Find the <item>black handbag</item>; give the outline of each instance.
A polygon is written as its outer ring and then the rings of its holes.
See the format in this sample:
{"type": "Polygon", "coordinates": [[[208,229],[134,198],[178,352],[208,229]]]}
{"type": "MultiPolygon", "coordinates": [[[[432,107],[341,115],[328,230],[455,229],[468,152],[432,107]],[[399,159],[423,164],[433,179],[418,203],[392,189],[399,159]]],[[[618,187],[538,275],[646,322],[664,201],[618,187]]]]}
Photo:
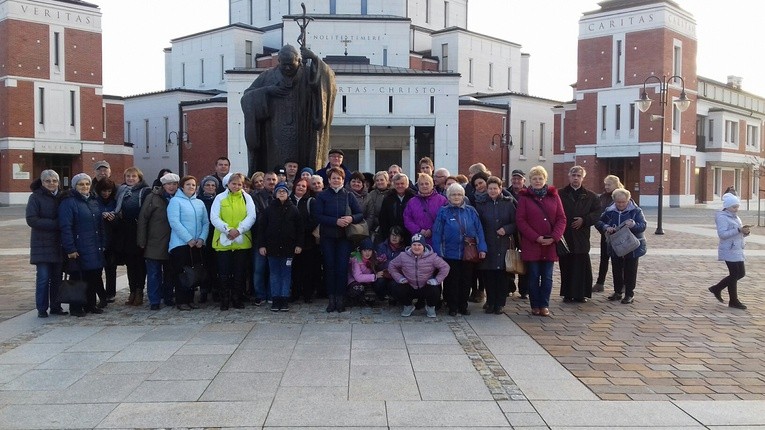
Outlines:
{"type": "Polygon", "coordinates": [[[62,273],[62,281],[60,286],[57,300],[62,303],[67,303],[71,305],[84,305],[87,301],[87,283],[82,278],[82,273],[80,270],[80,279],[76,280],[72,280],[69,274],[64,270],[62,273]]]}
{"type": "Polygon", "coordinates": [[[191,258],[190,260],[191,264],[183,267],[178,279],[181,287],[186,290],[191,290],[205,282],[208,274],[206,268],[203,263],[203,259],[201,259],[195,263],[193,256],[193,251],[189,248],[191,258]]]}

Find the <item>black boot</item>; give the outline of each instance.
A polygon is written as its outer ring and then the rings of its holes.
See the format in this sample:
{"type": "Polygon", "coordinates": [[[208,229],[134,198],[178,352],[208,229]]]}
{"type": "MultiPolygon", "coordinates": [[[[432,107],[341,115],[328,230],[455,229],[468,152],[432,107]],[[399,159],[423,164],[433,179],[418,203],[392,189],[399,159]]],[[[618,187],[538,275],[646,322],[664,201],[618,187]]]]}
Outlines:
{"type": "Polygon", "coordinates": [[[334,295],[329,295],[328,298],[328,305],[326,309],[326,312],[330,313],[335,311],[336,309],[336,300],[334,295]]]}
{"type": "Polygon", "coordinates": [[[218,289],[219,293],[220,301],[220,310],[228,310],[229,308],[230,300],[231,286],[228,279],[220,279],[220,288],[218,289]]]}
{"type": "Polygon", "coordinates": [[[721,295],[721,290],[722,290],[719,286],[719,284],[713,286],[708,288],[708,292],[709,290],[715,297],[719,302],[724,303],[724,300],[721,295]]]}
{"type": "Polygon", "coordinates": [[[335,297],[335,306],[337,313],[341,313],[346,311],[345,306],[345,302],[344,297],[343,295],[339,295],[335,297]]]}
{"type": "Polygon", "coordinates": [[[743,310],[748,308],[744,304],[739,301],[737,294],[737,285],[728,285],[729,298],[729,302],[728,306],[734,308],[743,310]]]}

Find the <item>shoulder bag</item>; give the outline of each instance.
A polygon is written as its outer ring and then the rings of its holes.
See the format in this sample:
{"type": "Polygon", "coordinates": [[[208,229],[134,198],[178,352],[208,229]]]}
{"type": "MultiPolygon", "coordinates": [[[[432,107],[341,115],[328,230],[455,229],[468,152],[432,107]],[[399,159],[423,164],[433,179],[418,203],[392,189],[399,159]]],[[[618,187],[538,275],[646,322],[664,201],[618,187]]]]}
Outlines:
{"type": "MultiPolygon", "coordinates": [[[[362,220],[361,222],[349,224],[345,229],[345,233],[346,237],[354,243],[357,243],[364,239],[369,237],[369,229],[366,220],[362,220]]],[[[349,202],[347,202],[346,209],[346,215],[351,216],[353,215],[350,207],[349,202]]],[[[350,199],[350,194],[348,194],[346,199],[350,199]]]]}
{"type": "Polygon", "coordinates": [[[466,234],[464,227],[461,222],[461,219],[457,215],[457,221],[459,225],[463,244],[463,255],[462,260],[467,262],[476,263],[480,262],[479,253],[477,247],[477,241],[476,237],[468,236],[466,234]]]}
{"type": "Polygon", "coordinates": [[[80,271],[80,279],[76,280],[72,280],[66,270],[62,270],[62,282],[59,288],[58,301],[62,303],[67,303],[71,305],[83,305],[87,303],[87,285],[86,281],[82,279],[82,271],[80,271]]]}
{"type": "Polygon", "coordinates": [[[607,234],[606,238],[608,243],[611,247],[617,256],[622,257],[632,252],[640,246],[640,241],[623,222],[616,230],[615,233],[607,234]]]}

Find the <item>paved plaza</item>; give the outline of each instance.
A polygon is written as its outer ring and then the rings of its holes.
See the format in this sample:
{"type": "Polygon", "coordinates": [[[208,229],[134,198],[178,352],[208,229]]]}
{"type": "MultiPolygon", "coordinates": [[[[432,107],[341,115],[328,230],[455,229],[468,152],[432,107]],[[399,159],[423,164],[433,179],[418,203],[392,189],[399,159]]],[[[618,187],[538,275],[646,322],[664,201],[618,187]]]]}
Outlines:
{"type": "MultiPolygon", "coordinates": [[[[747,245],[747,276],[739,284],[740,298],[749,308],[743,312],[718,303],[706,289],[728,273],[723,262],[717,262],[713,210],[703,209],[665,209],[663,236],[654,235],[656,212],[648,209],[648,254],[641,258],[634,304],[608,303],[610,273],[604,293],[594,293],[589,303],[564,303],[558,295],[558,270],[556,266],[550,318],[530,316],[527,302],[515,295],[502,315],[485,315],[480,304],[471,303],[472,316],[428,318],[418,311],[410,318],[399,317],[400,307],[353,308],[344,314],[325,314],[323,302],[296,305],[289,313],[273,313],[263,306],[220,312],[212,303],[190,313],[167,307],[157,311],[121,305],[127,297],[124,267],[118,273],[118,299],[99,316],[37,318],[34,308],[34,267],[28,264],[29,230],[23,219],[23,207],[0,208],[0,429],[103,428],[445,428],[583,429],[587,428],[742,429],[765,428],[765,227],[754,228],[747,245]]],[[[746,223],[757,225],[754,211],[741,213],[746,223]]],[[[598,247],[592,249],[593,266],[597,269],[598,247]]]]}

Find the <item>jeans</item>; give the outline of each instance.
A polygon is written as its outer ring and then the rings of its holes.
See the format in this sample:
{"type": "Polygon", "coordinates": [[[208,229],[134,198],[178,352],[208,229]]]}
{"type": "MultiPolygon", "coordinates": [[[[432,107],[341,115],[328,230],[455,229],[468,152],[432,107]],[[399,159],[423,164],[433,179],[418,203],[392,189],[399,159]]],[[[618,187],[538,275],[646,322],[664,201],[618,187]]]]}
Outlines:
{"type": "Polygon", "coordinates": [[[549,302],[552,289],[552,281],[554,262],[550,261],[526,261],[526,266],[527,270],[526,277],[528,281],[528,289],[531,308],[545,308],[549,307],[549,302]]]}
{"type": "Polygon", "coordinates": [[[614,292],[621,295],[624,291],[626,297],[633,297],[636,283],[638,264],[639,259],[637,258],[614,257],[612,260],[612,264],[614,287],[614,292]]]}
{"type": "Polygon", "coordinates": [[[51,310],[61,310],[61,304],[58,300],[59,286],[60,288],[62,277],[62,263],[36,263],[36,307],[39,312],[46,312],[50,304],[51,310]]]}
{"type": "Polygon", "coordinates": [[[282,257],[267,256],[269,271],[269,279],[270,293],[272,298],[286,298],[290,297],[290,289],[292,277],[292,258],[282,257]]]}
{"type": "Polygon", "coordinates": [[[348,268],[351,249],[351,245],[350,241],[343,237],[339,238],[328,238],[322,237],[320,245],[323,257],[325,274],[325,281],[328,295],[333,296],[344,297],[348,274],[348,268]]]}
{"type": "Polygon", "coordinates": [[[170,262],[166,260],[157,260],[146,258],[145,260],[147,275],[147,294],[151,305],[159,305],[163,298],[166,305],[171,305],[173,302],[173,286],[171,273],[170,262]]]}
{"type": "Polygon", "coordinates": [[[267,257],[261,256],[257,249],[252,249],[253,257],[253,265],[254,269],[253,274],[253,284],[256,299],[265,300],[271,300],[272,296],[269,286],[269,265],[267,257]]]}

